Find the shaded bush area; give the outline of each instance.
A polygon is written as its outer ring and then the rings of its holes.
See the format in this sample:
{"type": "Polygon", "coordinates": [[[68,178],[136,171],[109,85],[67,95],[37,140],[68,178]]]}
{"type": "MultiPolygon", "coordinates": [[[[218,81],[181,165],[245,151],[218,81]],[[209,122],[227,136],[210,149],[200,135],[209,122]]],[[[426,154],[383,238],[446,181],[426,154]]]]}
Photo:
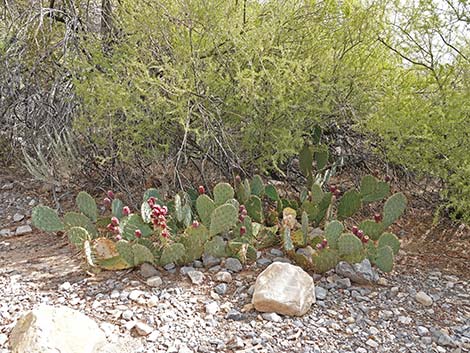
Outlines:
{"type": "MultiPolygon", "coordinates": [[[[465,35],[469,22],[467,1],[423,2],[396,7],[392,2],[282,1],[157,1],[153,2],[129,1],[62,2],[57,0],[42,8],[40,4],[19,1],[4,7],[0,31],[2,132],[17,149],[20,144],[31,156],[43,149],[44,159],[53,158],[47,152],[54,143],[53,131],[60,137],[71,131],[80,157],[76,172],[68,170],[66,174],[97,171],[118,181],[138,171],[143,176],[158,165],[171,165],[174,179],[181,187],[183,170],[196,167],[203,173],[205,163],[227,178],[240,171],[249,174],[255,171],[281,173],[318,124],[327,131],[332,149],[337,156],[347,154],[345,144],[360,145],[368,139],[382,156],[419,174],[427,174],[443,180],[447,187],[443,197],[451,203],[456,215],[469,215],[470,201],[466,195],[469,157],[467,142],[470,129],[468,98],[468,43],[465,35]]],[[[60,179],[63,173],[56,173],[52,179],[60,179]]]]}

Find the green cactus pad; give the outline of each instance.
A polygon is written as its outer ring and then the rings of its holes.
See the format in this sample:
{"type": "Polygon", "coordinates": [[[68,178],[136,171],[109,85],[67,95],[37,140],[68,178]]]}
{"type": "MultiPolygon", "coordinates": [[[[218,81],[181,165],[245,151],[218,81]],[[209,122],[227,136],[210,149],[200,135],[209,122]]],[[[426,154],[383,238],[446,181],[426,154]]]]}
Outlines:
{"type": "Polygon", "coordinates": [[[314,271],[317,273],[324,273],[336,267],[340,259],[339,255],[337,251],[332,249],[323,249],[316,252],[312,257],[314,271]]]}
{"type": "Polygon", "coordinates": [[[154,263],[155,259],[153,254],[152,253],[148,248],[143,245],[136,243],[132,245],[132,247],[134,258],[133,262],[134,266],[136,266],[146,262],[150,263],[154,263]]]}
{"type": "Polygon", "coordinates": [[[204,194],[198,197],[196,201],[196,209],[197,211],[201,221],[204,225],[209,226],[211,221],[211,215],[214,210],[215,210],[216,206],[213,200],[206,195],[204,194]]]}
{"type": "Polygon", "coordinates": [[[381,223],[376,223],[375,221],[369,220],[365,220],[359,225],[359,229],[363,230],[364,234],[368,236],[369,236],[369,238],[373,240],[377,240],[384,231],[385,229],[384,225],[381,223]]]}
{"type": "Polygon", "coordinates": [[[130,267],[134,267],[134,255],[133,251],[132,244],[127,241],[123,240],[119,240],[121,241],[116,242],[115,246],[117,251],[122,258],[130,267]]]}
{"type": "Polygon", "coordinates": [[[97,220],[98,215],[98,211],[96,203],[92,196],[87,193],[83,191],[79,192],[79,193],[76,198],[76,204],[80,211],[94,222],[97,220]]]}
{"type": "Polygon", "coordinates": [[[142,220],[146,223],[150,223],[151,222],[151,218],[152,210],[150,206],[147,202],[148,201],[144,201],[141,206],[141,216],[142,220]]]}
{"type": "Polygon", "coordinates": [[[404,212],[406,208],[407,203],[407,199],[403,193],[396,193],[387,200],[384,205],[384,209],[383,214],[384,214],[383,221],[384,226],[387,227],[394,223],[397,219],[401,217],[404,212]]]}
{"type": "Polygon", "coordinates": [[[295,251],[295,247],[294,247],[291,235],[291,231],[289,227],[285,227],[283,231],[282,238],[283,249],[287,254],[292,253],[295,251]]]}
{"type": "Polygon", "coordinates": [[[338,240],[342,233],[344,229],[344,228],[343,224],[338,221],[335,220],[330,222],[326,225],[325,230],[324,236],[328,242],[329,247],[333,249],[337,249],[338,247],[338,240]]]}
{"type": "Polygon", "coordinates": [[[264,183],[262,179],[259,175],[255,175],[252,180],[250,186],[251,194],[256,196],[261,197],[263,196],[265,192],[265,188],[264,183]]]}
{"type": "Polygon", "coordinates": [[[219,236],[215,236],[214,238],[207,242],[206,242],[204,250],[205,254],[213,256],[219,258],[224,257],[226,254],[226,245],[223,239],[219,236]]]}
{"type": "Polygon", "coordinates": [[[393,268],[394,259],[393,254],[393,250],[388,246],[383,246],[385,247],[378,248],[375,262],[378,268],[384,272],[391,272],[393,268]]]}
{"type": "Polygon", "coordinates": [[[151,197],[155,197],[157,201],[158,202],[162,203],[162,199],[160,194],[158,190],[154,188],[150,188],[146,190],[143,196],[143,202],[147,202],[151,197]]]}
{"type": "Polygon", "coordinates": [[[313,184],[311,188],[311,199],[314,205],[316,205],[320,204],[320,203],[324,197],[324,193],[321,188],[321,186],[317,184],[313,184]]]}
{"type": "Polygon", "coordinates": [[[135,236],[135,232],[138,228],[142,233],[142,237],[148,237],[153,234],[153,230],[143,221],[140,215],[136,214],[132,214],[122,220],[120,226],[122,233],[122,237],[127,240],[132,240],[136,239],[135,236]]]}
{"type": "Polygon", "coordinates": [[[119,199],[114,199],[112,202],[111,208],[112,212],[112,215],[118,218],[119,219],[121,219],[123,215],[123,206],[124,208],[123,202],[119,199]]]}
{"type": "Polygon", "coordinates": [[[213,237],[214,235],[222,233],[231,229],[236,225],[238,217],[238,210],[233,206],[229,204],[225,204],[218,207],[213,211],[211,215],[210,226],[210,237],[213,237]]]}
{"type": "Polygon", "coordinates": [[[64,230],[65,226],[58,216],[56,212],[52,209],[46,206],[35,206],[32,211],[32,222],[35,227],[43,231],[48,232],[55,232],[64,230]]]}
{"type": "Polygon", "coordinates": [[[188,227],[183,234],[179,240],[179,242],[183,244],[186,250],[186,253],[184,259],[184,263],[189,263],[197,259],[201,258],[204,252],[204,245],[207,241],[209,237],[209,231],[204,225],[200,224],[197,228],[193,227],[188,227]]]}
{"type": "Polygon", "coordinates": [[[239,209],[240,203],[235,199],[230,199],[225,203],[233,205],[236,209],[239,209]]]}
{"type": "Polygon", "coordinates": [[[278,229],[277,225],[272,227],[262,227],[256,237],[255,243],[258,250],[271,247],[276,246],[280,244],[280,238],[277,234],[278,229]]]}
{"type": "Polygon", "coordinates": [[[305,239],[305,243],[308,235],[308,231],[309,221],[308,215],[306,212],[302,212],[301,221],[301,230],[305,239]]]}
{"type": "Polygon", "coordinates": [[[369,241],[366,246],[365,248],[366,254],[366,256],[372,264],[375,264],[376,262],[377,252],[377,248],[374,243],[375,242],[369,241]]]}
{"type": "Polygon", "coordinates": [[[257,196],[255,195],[251,195],[247,202],[245,206],[249,216],[251,217],[253,221],[261,223],[263,223],[264,219],[263,212],[263,208],[261,199],[257,196]]]}
{"type": "Polygon", "coordinates": [[[265,192],[266,196],[273,201],[278,201],[280,198],[276,188],[272,185],[270,184],[265,187],[265,192]]]}
{"type": "Polygon", "coordinates": [[[186,250],[183,244],[179,243],[173,243],[163,249],[162,254],[160,258],[160,265],[164,266],[171,263],[175,263],[176,264],[182,262],[185,256],[186,250]]]}
{"type": "Polygon", "coordinates": [[[341,258],[350,263],[354,263],[359,262],[363,260],[365,256],[363,247],[362,243],[360,239],[354,235],[350,233],[345,233],[340,236],[338,240],[338,251],[341,258]]]}
{"type": "Polygon", "coordinates": [[[312,172],[313,154],[312,148],[306,144],[305,143],[299,154],[299,166],[302,173],[306,176],[310,175],[312,172]]]}
{"type": "Polygon", "coordinates": [[[311,269],[313,265],[311,257],[307,257],[305,254],[301,253],[295,253],[290,256],[293,258],[293,259],[296,265],[297,265],[305,270],[311,269]]]}
{"type": "Polygon", "coordinates": [[[244,204],[248,199],[251,193],[251,187],[249,182],[245,179],[244,181],[239,184],[236,188],[236,197],[238,201],[242,204],[244,204]]]}
{"type": "Polygon", "coordinates": [[[162,250],[154,244],[152,240],[143,238],[141,238],[136,240],[137,243],[146,247],[153,255],[154,259],[156,259],[160,258],[162,250]]]}
{"type": "Polygon", "coordinates": [[[64,223],[66,228],[68,229],[74,227],[80,227],[85,228],[92,237],[96,237],[98,236],[98,232],[95,225],[94,225],[88,217],[80,213],[76,212],[69,212],[64,215],[63,219],[63,223],[64,223]]]}
{"type": "Polygon", "coordinates": [[[393,251],[394,255],[398,254],[398,252],[400,248],[400,242],[396,235],[395,235],[391,233],[383,233],[380,237],[378,241],[378,248],[380,248],[385,246],[389,246],[393,251]]]}
{"type": "Polygon", "coordinates": [[[88,232],[85,228],[81,227],[72,227],[67,231],[67,235],[70,242],[71,243],[79,248],[83,248],[83,243],[87,240],[91,240],[91,238],[88,232]]]}
{"type": "Polygon", "coordinates": [[[214,200],[214,201],[217,207],[225,203],[230,199],[233,199],[234,195],[234,191],[231,185],[227,183],[219,183],[213,188],[214,200]]]}
{"type": "Polygon", "coordinates": [[[351,216],[360,209],[361,205],[361,194],[355,190],[348,190],[341,198],[339,202],[337,211],[339,219],[344,219],[351,216]]]}
{"type": "Polygon", "coordinates": [[[191,207],[187,202],[183,207],[183,224],[187,227],[191,225],[192,223],[193,218],[192,217],[192,211],[191,207]]]}
{"type": "Polygon", "coordinates": [[[328,163],[329,155],[328,147],[323,145],[323,146],[318,147],[316,151],[314,153],[314,159],[316,163],[316,166],[317,170],[321,171],[322,170],[326,167],[328,163]]]}
{"type": "Polygon", "coordinates": [[[305,235],[304,237],[304,234],[301,229],[297,229],[299,230],[292,231],[291,234],[292,244],[293,242],[294,247],[298,248],[299,247],[305,247],[307,244],[307,240],[305,235]]]}
{"type": "Polygon", "coordinates": [[[367,175],[362,178],[360,190],[363,202],[372,202],[381,200],[388,196],[390,192],[390,185],[385,182],[379,181],[374,177],[370,175],[367,175]]]}
{"type": "Polygon", "coordinates": [[[176,194],[174,200],[174,205],[176,220],[181,223],[182,223],[183,219],[183,208],[180,195],[176,194]]]}

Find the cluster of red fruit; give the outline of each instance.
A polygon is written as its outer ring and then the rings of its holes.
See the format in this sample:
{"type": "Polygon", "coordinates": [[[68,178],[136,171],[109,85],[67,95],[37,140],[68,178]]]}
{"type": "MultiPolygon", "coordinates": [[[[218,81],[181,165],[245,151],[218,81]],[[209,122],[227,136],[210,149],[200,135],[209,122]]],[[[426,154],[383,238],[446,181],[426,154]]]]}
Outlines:
{"type": "Polygon", "coordinates": [[[162,206],[156,203],[156,197],[150,197],[147,202],[152,209],[151,216],[151,221],[155,228],[161,228],[161,235],[166,238],[170,237],[169,236],[169,232],[168,230],[166,216],[168,212],[168,208],[166,206],[162,206]]]}
{"type": "Polygon", "coordinates": [[[358,237],[363,243],[367,243],[369,241],[369,237],[368,236],[364,234],[363,230],[359,229],[357,226],[353,226],[352,229],[352,233],[358,237]]]}
{"type": "Polygon", "coordinates": [[[106,207],[110,207],[115,196],[113,191],[109,190],[108,192],[107,190],[107,196],[108,197],[104,198],[103,202],[106,207]]]}
{"type": "Polygon", "coordinates": [[[337,198],[341,195],[341,192],[339,188],[335,185],[332,185],[329,187],[329,191],[337,198]]]}
{"type": "Polygon", "coordinates": [[[316,247],[317,250],[321,250],[327,247],[328,243],[329,242],[325,239],[323,239],[321,243],[317,244],[316,247]]]}
{"type": "Polygon", "coordinates": [[[121,240],[121,230],[119,226],[120,223],[118,218],[116,217],[112,217],[111,219],[111,223],[107,225],[107,230],[116,235],[116,240],[121,240]]]}
{"type": "MultiPolygon", "coordinates": [[[[239,220],[242,224],[243,223],[245,219],[248,214],[248,213],[245,206],[244,205],[240,205],[239,208],[239,220]]],[[[243,236],[246,232],[246,228],[245,226],[241,226],[240,229],[240,235],[243,236]]]]}

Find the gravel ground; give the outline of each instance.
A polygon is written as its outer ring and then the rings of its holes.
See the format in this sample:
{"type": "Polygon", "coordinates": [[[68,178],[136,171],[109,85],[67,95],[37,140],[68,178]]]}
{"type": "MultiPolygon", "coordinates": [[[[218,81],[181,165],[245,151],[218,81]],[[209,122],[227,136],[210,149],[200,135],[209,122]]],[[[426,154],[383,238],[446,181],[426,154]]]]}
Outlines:
{"type": "Polygon", "coordinates": [[[8,335],[20,315],[41,303],[66,306],[77,309],[95,319],[111,341],[125,342],[121,352],[332,352],[470,352],[470,283],[467,275],[445,273],[427,266],[409,267],[404,251],[394,272],[382,276],[377,286],[358,286],[332,272],[322,277],[314,275],[317,301],[306,316],[294,318],[274,314],[260,314],[250,307],[252,287],[258,274],[269,262],[282,257],[277,251],[262,253],[259,263],[238,272],[226,270],[234,264],[223,264],[204,268],[200,262],[189,268],[154,269],[145,267],[140,270],[115,273],[103,272],[94,276],[85,273],[79,257],[68,247],[65,238],[28,232],[16,237],[18,227],[27,226],[31,207],[39,200],[25,194],[13,186],[1,189],[0,204],[0,232],[0,304],[0,353],[7,353],[8,335]],[[25,215],[20,220],[15,214],[25,215]]]}

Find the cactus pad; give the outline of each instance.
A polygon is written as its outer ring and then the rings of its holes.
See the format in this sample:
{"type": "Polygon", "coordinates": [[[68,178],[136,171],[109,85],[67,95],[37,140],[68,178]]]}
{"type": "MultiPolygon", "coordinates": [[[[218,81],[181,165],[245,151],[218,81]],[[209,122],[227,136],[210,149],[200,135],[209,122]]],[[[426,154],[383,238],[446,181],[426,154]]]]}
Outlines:
{"type": "Polygon", "coordinates": [[[365,257],[362,243],[360,239],[354,235],[350,233],[345,233],[339,237],[338,242],[338,247],[339,255],[346,261],[350,263],[354,263],[362,261],[365,257]]]}
{"type": "Polygon", "coordinates": [[[67,235],[69,240],[71,243],[79,248],[83,248],[83,243],[87,240],[91,240],[91,238],[88,232],[85,228],[79,227],[72,227],[67,231],[67,235]]]}
{"type": "Polygon", "coordinates": [[[94,237],[98,236],[98,232],[95,226],[90,220],[88,217],[80,213],[76,212],[69,212],[64,215],[63,220],[64,223],[66,228],[79,227],[85,228],[92,237],[94,237]]]}
{"type": "Polygon", "coordinates": [[[343,224],[338,221],[335,220],[328,223],[325,228],[325,233],[324,235],[327,241],[330,248],[337,249],[338,247],[338,240],[342,233],[344,229],[344,228],[343,224]]]}
{"type": "Polygon", "coordinates": [[[313,152],[311,147],[306,144],[305,143],[299,154],[299,165],[300,169],[304,176],[308,176],[312,173],[311,168],[312,170],[313,156],[313,152]]]}
{"type": "Polygon", "coordinates": [[[293,231],[291,233],[292,244],[293,242],[294,247],[298,248],[299,247],[305,247],[307,244],[307,239],[302,230],[300,229],[293,231]]]}
{"type": "Polygon", "coordinates": [[[341,198],[339,202],[337,211],[339,219],[344,219],[351,216],[360,209],[361,205],[361,194],[355,190],[348,190],[341,198]]]}
{"type": "Polygon", "coordinates": [[[263,208],[261,199],[257,196],[255,195],[251,195],[245,205],[249,216],[251,217],[253,221],[261,223],[263,223],[264,219],[263,214],[263,208]]]}
{"type": "Polygon", "coordinates": [[[385,228],[383,224],[381,223],[376,223],[375,221],[369,220],[365,220],[359,225],[359,229],[361,229],[364,233],[366,235],[370,237],[370,239],[374,240],[378,240],[380,236],[383,232],[385,228]]]}
{"type": "Polygon", "coordinates": [[[291,253],[293,253],[295,250],[291,236],[291,230],[289,227],[285,227],[282,234],[282,243],[284,251],[288,254],[291,253]]]}
{"type": "Polygon", "coordinates": [[[151,228],[143,221],[140,215],[136,214],[132,214],[122,220],[120,226],[122,230],[122,237],[127,240],[135,240],[135,232],[138,228],[142,233],[142,237],[149,237],[153,232],[151,228]]]}
{"type": "Polygon", "coordinates": [[[179,242],[183,244],[186,250],[184,261],[185,263],[189,263],[197,259],[201,258],[204,252],[204,245],[209,238],[209,234],[208,230],[204,225],[200,224],[197,228],[192,227],[188,227],[183,234],[179,240],[179,242]]]}
{"type": "Polygon", "coordinates": [[[317,184],[313,184],[311,188],[311,199],[314,205],[318,205],[324,197],[324,192],[322,191],[321,186],[317,184]]]}
{"type": "Polygon", "coordinates": [[[171,263],[181,263],[185,256],[186,250],[183,244],[179,243],[174,243],[164,248],[162,254],[160,258],[160,263],[163,267],[164,266],[171,263]]]}
{"type": "Polygon", "coordinates": [[[367,175],[362,178],[361,183],[360,191],[362,198],[362,202],[372,202],[381,200],[388,196],[390,192],[390,186],[387,182],[379,181],[371,175],[367,175]]]}
{"type": "Polygon", "coordinates": [[[122,258],[130,267],[134,267],[134,256],[132,244],[124,240],[123,240],[116,242],[116,248],[119,254],[122,258]]]}
{"type": "Polygon", "coordinates": [[[231,185],[227,183],[219,183],[214,187],[213,191],[214,197],[214,201],[217,206],[219,206],[225,203],[230,199],[233,199],[234,195],[234,191],[231,185]]]}
{"type": "Polygon", "coordinates": [[[46,206],[36,206],[32,212],[32,222],[34,226],[43,231],[48,232],[55,232],[64,230],[64,225],[54,210],[46,206]]]}
{"type": "Polygon", "coordinates": [[[388,246],[383,246],[385,247],[378,248],[375,262],[378,268],[384,272],[391,272],[393,268],[393,250],[388,246]]]}
{"type": "Polygon", "coordinates": [[[265,187],[265,192],[266,196],[273,201],[279,201],[280,198],[276,188],[272,185],[270,184],[265,187]]]}
{"type": "Polygon", "coordinates": [[[160,194],[158,190],[154,188],[150,188],[146,190],[143,196],[143,202],[147,202],[149,199],[149,198],[154,197],[158,202],[162,203],[162,199],[160,194]]]}
{"type": "Polygon", "coordinates": [[[322,170],[327,166],[328,162],[329,154],[328,147],[324,145],[323,145],[318,147],[318,148],[314,153],[314,159],[316,163],[316,166],[317,170],[322,170]]]}
{"type": "Polygon", "coordinates": [[[214,238],[207,242],[206,242],[204,251],[206,255],[207,254],[218,258],[223,257],[226,255],[226,245],[223,239],[219,236],[215,236],[214,238]]]}
{"type": "Polygon", "coordinates": [[[114,199],[112,202],[111,207],[112,215],[118,218],[119,219],[121,219],[123,215],[123,206],[124,208],[123,202],[119,199],[114,199]]]}
{"type": "Polygon", "coordinates": [[[210,237],[232,229],[237,223],[238,210],[233,206],[229,204],[225,204],[218,207],[211,213],[210,228],[210,237]]]}
{"type": "Polygon", "coordinates": [[[257,250],[258,249],[262,249],[274,246],[279,245],[280,241],[280,239],[278,235],[277,234],[278,229],[277,225],[272,227],[262,227],[259,232],[256,236],[256,240],[255,241],[257,250]]]}
{"type": "Polygon", "coordinates": [[[150,250],[146,247],[143,245],[136,243],[132,245],[133,256],[134,255],[133,265],[136,266],[146,262],[153,263],[155,262],[154,256],[150,250]]]}
{"type": "Polygon", "coordinates": [[[398,252],[400,248],[400,242],[398,238],[394,234],[390,233],[383,233],[380,237],[378,241],[378,248],[384,247],[385,246],[389,246],[393,251],[394,255],[398,254],[398,252]]]}
{"type": "Polygon", "coordinates": [[[405,195],[402,193],[396,193],[387,200],[384,205],[384,212],[383,222],[385,227],[387,227],[394,223],[404,212],[406,208],[407,201],[405,195]]]}
{"type": "Polygon", "coordinates": [[[201,221],[204,225],[209,226],[211,221],[211,215],[215,208],[216,207],[214,201],[207,196],[208,195],[203,194],[198,197],[196,201],[196,209],[200,218],[201,221]]]}
{"type": "Polygon", "coordinates": [[[323,249],[318,251],[312,256],[314,272],[319,273],[323,273],[328,271],[334,268],[338,263],[340,259],[339,255],[337,251],[332,249],[323,249]]]}
{"type": "Polygon", "coordinates": [[[252,180],[250,186],[251,194],[256,196],[261,197],[264,195],[265,191],[265,187],[262,179],[259,175],[255,175],[252,180]]]}
{"type": "Polygon", "coordinates": [[[76,204],[80,211],[94,222],[97,220],[98,212],[96,203],[92,196],[91,196],[87,193],[83,191],[82,191],[80,192],[79,192],[76,198],[76,204]]]}

